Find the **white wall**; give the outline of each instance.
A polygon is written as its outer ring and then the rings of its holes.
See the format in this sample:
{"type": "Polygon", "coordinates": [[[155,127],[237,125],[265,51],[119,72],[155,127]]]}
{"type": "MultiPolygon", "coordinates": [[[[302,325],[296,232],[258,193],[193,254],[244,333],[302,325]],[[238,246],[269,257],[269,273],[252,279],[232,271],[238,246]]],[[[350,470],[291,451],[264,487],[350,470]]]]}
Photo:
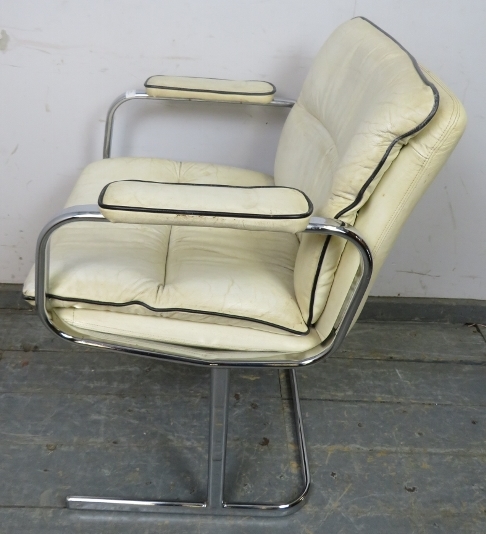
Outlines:
{"type": "MultiPolygon", "coordinates": [[[[486,229],[486,145],[486,98],[485,51],[486,3],[479,0],[167,0],[4,0],[0,12],[0,150],[0,282],[22,282],[33,261],[35,238],[41,226],[60,209],[80,170],[90,161],[101,158],[105,111],[113,98],[127,89],[141,87],[149,74],[168,74],[266,80],[276,83],[280,97],[296,97],[315,52],[338,24],[356,15],[366,16],[398,39],[420,61],[441,76],[463,101],[469,114],[469,126],[460,145],[407,224],[374,289],[374,295],[392,295],[486,299],[486,247],[483,242],[486,229]]],[[[113,154],[152,155],[190,160],[209,160],[272,172],[274,154],[285,111],[240,107],[216,108],[212,105],[143,103],[135,102],[121,110],[118,126],[130,127],[129,131],[116,130],[113,154]]]]}

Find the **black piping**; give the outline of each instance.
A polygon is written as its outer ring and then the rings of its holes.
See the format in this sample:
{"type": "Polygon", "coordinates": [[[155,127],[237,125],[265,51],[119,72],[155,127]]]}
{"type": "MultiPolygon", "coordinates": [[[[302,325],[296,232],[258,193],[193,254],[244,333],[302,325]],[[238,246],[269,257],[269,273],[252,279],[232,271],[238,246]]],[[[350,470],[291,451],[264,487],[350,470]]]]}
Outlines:
{"type": "MultiPolygon", "coordinates": [[[[411,130],[393,139],[380,161],[371,174],[358,193],[354,201],[335,215],[334,218],[338,219],[348,212],[361,202],[366,190],[374,180],[385,163],[394,146],[400,141],[420,131],[429,123],[436,113],[438,109],[440,99],[438,90],[433,83],[428,80],[415,59],[403,46],[386,32],[376,25],[364,17],[357,17],[367,22],[388,37],[408,55],[417,73],[421,79],[431,90],[434,96],[434,103],[431,111],[421,123],[411,130]]],[[[331,237],[328,237],[323,246],[316,271],[311,294],[307,325],[310,326],[313,318],[313,307],[315,299],[315,294],[320,272],[329,243],[331,237]]]]}
{"type": "Polygon", "coordinates": [[[316,275],[314,278],[311,294],[310,302],[309,307],[309,314],[307,324],[308,328],[312,324],[313,316],[313,312],[316,290],[319,277],[317,274],[318,272],[320,275],[320,272],[324,259],[331,237],[332,236],[328,235],[325,241],[319,257],[318,264],[316,270],[316,275]]]}
{"type": "Polygon", "coordinates": [[[179,312],[188,313],[209,315],[233,319],[244,320],[261,324],[283,330],[296,335],[307,335],[310,330],[309,326],[305,331],[302,332],[295,330],[276,324],[262,320],[248,317],[203,310],[196,310],[181,308],[155,308],[141,301],[136,300],[122,303],[117,303],[98,301],[86,299],[63,297],[52,294],[45,294],[49,298],[61,301],[74,302],[104,306],[123,307],[133,305],[139,305],[155,312],[179,312]]]}
{"type": "MultiPolygon", "coordinates": [[[[216,94],[233,95],[256,96],[267,96],[272,95],[276,93],[276,87],[272,83],[264,81],[256,80],[261,83],[266,83],[272,87],[272,91],[266,92],[257,92],[257,93],[238,91],[226,91],[216,90],[202,89],[186,88],[167,86],[148,84],[149,80],[156,76],[151,76],[145,81],[144,86],[147,88],[160,89],[178,91],[184,92],[207,93],[216,94]]],[[[187,78],[200,79],[208,79],[222,81],[234,81],[232,80],[228,80],[212,78],[207,78],[189,77],[187,78]]],[[[163,75],[155,75],[158,76],[165,76],[163,75]]]]}
{"type": "Polygon", "coordinates": [[[275,186],[252,186],[248,187],[240,186],[228,186],[216,184],[171,183],[137,180],[113,181],[102,188],[98,201],[99,207],[107,210],[120,211],[150,213],[179,214],[186,215],[221,217],[243,218],[254,219],[271,219],[275,220],[298,219],[307,218],[312,214],[313,208],[312,202],[306,194],[294,188],[284,187],[278,187],[278,189],[288,189],[297,191],[303,195],[307,202],[308,206],[307,212],[298,214],[284,215],[249,214],[243,213],[221,212],[190,210],[160,209],[153,208],[126,206],[116,206],[104,203],[104,196],[109,186],[116,183],[127,182],[150,183],[154,184],[201,187],[217,187],[247,189],[275,189],[275,186]]]}
{"type": "Polygon", "coordinates": [[[397,137],[391,142],[377,166],[373,172],[358,193],[354,201],[349,205],[335,215],[336,220],[356,206],[362,199],[366,190],[380,171],[394,146],[400,141],[407,137],[413,135],[423,129],[430,121],[436,113],[438,108],[440,99],[438,91],[434,84],[427,79],[421,69],[416,60],[405,48],[386,32],[364,17],[357,17],[367,22],[380,31],[389,38],[403,50],[409,57],[417,73],[424,83],[431,89],[434,96],[434,104],[431,111],[421,123],[411,130],[397,137]]]}

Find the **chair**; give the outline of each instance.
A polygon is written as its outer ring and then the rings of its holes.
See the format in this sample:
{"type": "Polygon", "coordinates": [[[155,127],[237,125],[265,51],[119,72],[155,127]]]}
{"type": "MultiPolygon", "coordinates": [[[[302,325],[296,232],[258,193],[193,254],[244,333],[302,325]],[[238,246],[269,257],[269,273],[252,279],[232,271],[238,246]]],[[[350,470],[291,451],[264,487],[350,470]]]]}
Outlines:
{"type": "Polygon", "coordinates": [[[420,65],[400,44],[365,18],[354,18],[338,28],[320,50],[296,102],[275,98],[275,87],[266,82],[153,76],[146,81],[144,91],[129,91],[114,102],[107,116],[103,160],[89,164],[78,180],[64,210],[46,225],[39,236],[35,266],[24,285],[24,297],[35,304],[43,324],[62,338],[78,344],[211,368],[211,387],[207,498],[205,502],[175,502],[76,497],[66,499],[69,508],[219,514],[286,515],[303,505],[311,483],[294,369],[317,362],[337,350],[357,316],[375,279],[404,222],[457,143],[466,125],[465,111],[459,101],[439,79],[420,65]],[[117,107],[132,99],[192,101],[291,108],[278,145],[274,177],[258,172],[224,166],[146,158],[110,157],[113,122],[117,107]],[[223,489],[228,411],[228,376],[232,367],[283,368],[290,373],[302,472],[302,488],[291,503],[230,503],[225,500],[223,489]]]}

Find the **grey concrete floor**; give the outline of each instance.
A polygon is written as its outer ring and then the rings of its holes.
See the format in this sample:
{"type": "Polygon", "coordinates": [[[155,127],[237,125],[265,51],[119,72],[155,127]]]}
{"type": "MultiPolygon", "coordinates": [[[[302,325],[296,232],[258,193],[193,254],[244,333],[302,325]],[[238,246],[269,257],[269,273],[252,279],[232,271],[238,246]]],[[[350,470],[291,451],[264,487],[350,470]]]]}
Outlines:
{"type": "MultiPolygon", "coordinates": [[[[108,533],[294,533],[486,533],[486,329],[476,325],[393,322],[359,322],[337,355],[298,373],[313,483],[309,502],[299,513],[280,519],[185,517],[151,514],[67,511],[63,498],[70,493],[129,498],[159,498],[204,499],[207,437],[209,373],[195,368],[91,350],[81,350],[53,337],[12,293],[0,297],[0,533],[108,533]]],[[[227,495],[230,499],[270,500],[291,497],[299,479],[285,376],[277,372],[233,371],[232,376],[227,495]]]]}

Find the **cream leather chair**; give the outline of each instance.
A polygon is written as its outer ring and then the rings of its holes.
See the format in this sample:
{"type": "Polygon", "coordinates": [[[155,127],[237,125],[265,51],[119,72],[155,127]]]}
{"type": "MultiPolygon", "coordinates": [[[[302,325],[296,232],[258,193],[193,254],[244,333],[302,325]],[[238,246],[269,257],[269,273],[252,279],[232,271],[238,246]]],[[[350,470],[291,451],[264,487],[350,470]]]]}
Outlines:
{"type": "Polygon", "coordinates": [[[466,119],[461,103],[437,77],[422,67],[391,37],[365,19],[356,18],[337,28],[318,54],[296,102],[274,98],[275,89],[270,83],[156,76],[149,78],[143,91],[130,91],[115,101],[108,114],[103,159],[88,166],[81,175],[62,213],[46,225],[38,240],[36,266],[25,283],[25,298],[34,301],[43,323],[58,335],[75,343],[211,368],[211,411],[207,501],[198,503],[69,497],[68,507],[82,509],[162,511],[212,514],[243,513],[275,515],[293,512],[305,501],[310,480],[294,369],[315,362],[336,350],[358,314],[371,285],[409,214],[450,154],[464,130],[466,119]],[[273,177],[263,173],[217,165],[131,157],[109,158],[114,112],[123,103],[132,99],[216,101],[223,103],[292,108],[281,135],[273,177]],[[223,493],[229,369],[236,366],[285,368],[290,371],[302,468],[303,487],[291,503],[226,503],[223,493]]]}

